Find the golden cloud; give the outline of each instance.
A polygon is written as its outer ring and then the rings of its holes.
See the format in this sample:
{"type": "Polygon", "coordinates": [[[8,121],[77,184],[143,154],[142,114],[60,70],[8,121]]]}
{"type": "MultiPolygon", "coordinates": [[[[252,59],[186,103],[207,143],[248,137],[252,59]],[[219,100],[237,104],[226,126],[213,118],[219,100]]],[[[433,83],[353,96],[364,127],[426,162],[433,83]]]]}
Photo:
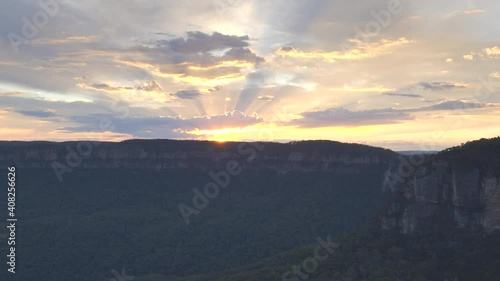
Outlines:
{"type": "Polygon", "coordinates": [[[475,57],[471,54],[466,54],[468,55],[464,55],[463,58],[466,60],[470,60],[471,62],[474,58],[475,57]]]}
{"type": "Polygon", "coordinates": [[[500,46],[493,46],[495,47],[487,48],[486,47],[483,51],[487,54],[485,55],[491,56],[495,56],[500,55],[500,46]]]}
{"type": "Polygon", "coordinates": [[[334,51],[330,52],[320,51],[316,51],[306,52],[295,49],[291,47],[283,47],[276,52],[277,55],[284,56],[308,59],[322,59],[330,62],[334,62],[337,60],[354,60],[372,57],[391,52],[392,49],[398,46],[410,43],[412,42],[404,37],[402,37],[396,40],[391,40],[385,39],[375,42],[368,43],[357,39],[351,39],[347,41],[353,45],[353,47],[346,51],[334,51]]]}

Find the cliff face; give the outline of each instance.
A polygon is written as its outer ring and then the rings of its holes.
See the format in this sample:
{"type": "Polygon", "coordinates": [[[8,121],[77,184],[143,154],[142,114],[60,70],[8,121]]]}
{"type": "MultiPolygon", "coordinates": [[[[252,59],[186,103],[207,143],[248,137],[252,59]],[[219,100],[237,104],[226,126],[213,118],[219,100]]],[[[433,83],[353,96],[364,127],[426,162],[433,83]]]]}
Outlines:
{"type": "Polygon", "coordinates": [[[415,167],[413,174],[401,180],[394,189],[397,195],[389,204],[380,219],[383,229],[395,229],[404,233],[411,233],[422,230],[427,227],[438,227],[432,223],[442,222],[451,223],[456,227],[473,229],[482,228],[489,232],[500,228],[500,150],[496,149],[499,142],[498,138],[488,142],[497,145],[480,150],[480,143],[473,143],[467,146],[453,149],[436,155],[420,166],[415,167]]]}
{"type": "Polygon", "coordinates": [[[39,142],[0,142],[0,165],[4,166],[14,164],[22,168],[50,168],[54,166],[84,169],[107,168],[169,169],[186,168],[217,169],[225,166],[229,160],[236,160],[243,168],[264,168],[273,169],[281,173],[286,173],[293,170],[310,171],[315,170],[332,171],[338,173],[359,174],[359,167],[376,164],[387,165],[392,162],[396,161],[396,153],[383,149],[360,145],[324,141],[298,142],[285,144],[275,143],[220,143],[200,141],[144,140],[132,140],[118,143],[68,142],[61,143],[39,142]]]}

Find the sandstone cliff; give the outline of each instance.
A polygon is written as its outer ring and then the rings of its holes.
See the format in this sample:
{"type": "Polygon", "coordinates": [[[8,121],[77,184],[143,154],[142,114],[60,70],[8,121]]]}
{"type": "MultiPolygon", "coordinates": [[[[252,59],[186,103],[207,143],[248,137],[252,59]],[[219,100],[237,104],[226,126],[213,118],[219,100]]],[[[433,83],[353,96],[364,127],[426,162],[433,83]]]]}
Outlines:
{"type": "Polygon", "coordinates": [[[500,138],[469,143],[460,147],[449,149],[429,158],[422,164],[414,167],[414,171],[410,176],[402,177],[393,189],[396,193],[395,197],[388,205],[380,219],[384,229],[396,229],[404,233],[411,233],[423,230],[427,227],[440,227],[435,224],[444,223],[452,223],[456,227],[474,229],[483,228],[489,232],[500,228],[500,138]]]}
{"type": "Polygon", "coordinates": [[[221,143],[202,141],[145,140],[131,140],[118,143],[102,142],[64,142],[60,143],[48,142],[0,142],[0,166],[15,164],[21,168],[51,168],[54,163],[80,169],[113,168],[162,169],[189,168],[206,168],[213,169],[224,167],[229,160],[237,160],[241,166],[248,168],[266,168],[273,169],[281,173],[297,170],[307,171],[320,170],[354,174],[359,173],[359,167],[376,164],[387,165],[396,161],[396,153],[389,150],[361,145],[357,145],[326,141],[316,141],[294,142],[285,144],[264,142],[260,143],[243,143],[235,142],[221,143]]]}

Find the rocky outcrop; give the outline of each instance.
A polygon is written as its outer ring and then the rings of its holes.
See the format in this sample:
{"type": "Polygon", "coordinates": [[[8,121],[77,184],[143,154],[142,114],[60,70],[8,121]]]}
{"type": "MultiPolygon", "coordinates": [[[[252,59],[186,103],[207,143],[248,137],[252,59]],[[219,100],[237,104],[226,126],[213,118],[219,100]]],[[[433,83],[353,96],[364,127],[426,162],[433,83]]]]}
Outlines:
{"type": "MultiPolygon", "coordinates": [[[[411,233],[422,230],[429,226],[434,228],[436,223],[452,223],[455,227],[475,229],[481,228],[489,232],[500,229],[500,172],[499,157],[500,151],[496,150],[481,154],[477,153],[469,155],[463,148],[457,148],[432,157],[420,165],[414,167],[413,173],[407,177],[396,175],[392,175],[400,180],[391,189],[395,192],[395,196],[388,205],[380,217],[381,224],[384,229],[396,229],[403,233],[411,233]]],[[[398,169],[391,168],[392,172],[398,169]]]]}
{"type": "Polygon", "coordinates": [[[487,177],[482,180],[482,185],[481,189],[483,193],[482,192],[482,197],[485,204],[485,211],[483,219],[483,225],[488,229],[500,229],[500,179],[496,177],[487,177]]]}

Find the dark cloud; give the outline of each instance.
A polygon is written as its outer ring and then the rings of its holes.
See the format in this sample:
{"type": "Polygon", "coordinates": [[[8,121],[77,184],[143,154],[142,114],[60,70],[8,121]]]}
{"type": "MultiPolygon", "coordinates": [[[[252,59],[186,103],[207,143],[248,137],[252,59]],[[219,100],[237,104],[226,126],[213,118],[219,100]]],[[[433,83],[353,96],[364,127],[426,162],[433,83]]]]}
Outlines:
{"type": "Polygon", "coordinates": [[[143,53],[148,59],[145,63],[158,66],[160,73],[174,75],[182,75],[182,77],[196,77],[208,79],[214,79],[222,77],[234,77],[240,75],[242,67],[255,66],[264,61],[264,59],[253,52],[249,49],[249,36],[242,36],[226,35],[216,32],[210,35],[202,32],[187,32],[187,39],[181,37],[169,40],[158,40],[153,46],[147,47],[140,47],[134,48],[134,51],[143,53]],[[246,61],[246,65],[241,63],[246,61]],[[239,63],[230,63],[235,61],[239,63]]]}
{"type": "Polygon", "coordinates": [[[222,89],[222,86],[218,85],[219,86],[216,86],[207,90],[210,92],[214,92],[218,91],[222,89]]]}
{"type": "Polygon", "coordinates": [[[88,115],[80,115],[70,116],[70,119],[78,125],[58,128],[59,131],[74,132],[102,132],[106,131],[119,132],[126,134],[130,134],[136,137],[170,137],[173,135],[176,137],[182,137],[182,135],[177,135],[172,131],[176,126],[173,125],[178,118],[172,117],[144,117],[120,118],[112,114],[92,114],[88,115]]]}
{"type": "Polygon", "coordinates": [[[16,112],[26,116],[42,118],[46,118],[53,117],[57,116],[54,112],[46,110],[38,110],[40,111],[34,110],[17,110],[16,112]]]}
{"type": "Polygon", "coordinates": [[[262,62],[265,60],[263,58],[259,57],[249,49],[247,48],[232,48],[226,52],[222,58],[224,60],[234,60],[252,62],[257,63],[262,62]]]}
{"type": "Polygon", "coordinates": [[[393,92],[384,92],[386,93],[382,93],[382,95],[391,96],[399,96],[403,97],[418,98],[422,97],[421,95],[415,94],[409,94],[393,92]]]}
{"type": "Polygon", "coordinates": [[[449,90],[459,88],[466,88],[464,85],[446,82],[421,82],[416,86],[425,90],[436,91],[449,90]]]}
{"type": "Polygon", "coordinates": [[[152,80],[152,81],[145,82],[141,85],[133,87],[129,86],[112,86],[108,84],[104,83],[97,83],[87,84],[83,83],[79,84],[80,86],[98,90],[113,91],[127,90],[131,90],[135,89],[143,91],[162,91],[162,89],[160,85],[159,85],[157,81],[152,80]]]}
{"type": "Polygon", "coordinates": [[[451,101],[446,101],[433,105],[417,109],[416,111],[422,111],[443,110],[455,110],[474,109],[488,107],[491,105],[481,103],[473,102],[467,102],[459,100],[453,100],[451,101]]]}
{"type": "Polygon", "coordinates": [[[170,96],[174,96],[180,99],[195,99],[202,96],[201,92],[200,92],[197,90],[182,90],[184,91],[179,91],[170,95],[170,96]]]}
{"type": "Polygon", "coordinates": [[[112,104],[109,102],[101,101],[98,103],[85,102],[77,101],[73,102],[51,101],[35,98],[27,98],[25,94],[17,96],[0,96],[0,107],[9,110],[9,108],[19,108],[22,104],[22,109],[17,111],[21,111],[24,113],[30,113],[49,110],[39,110],[41,109],[50,109],[51,112],[57,112],[58,115],[74,114],[80,112],[94,113],[97,112],[109,112],[109,108],[105,104],[112,104]]]}
{"type": "Polygon", "coordinates": [[[178,138],[185,138],[195,136],[185,132],[197,129],[202,130],[208,130],[224,128],[236,128],[249,126],[263,122],[263,119],[253,115],[246,115],[237,111],[211,116],[201,116],[189,118],[181,118],[167,107],[154,110],[135,106],[131,107],[125,103],[113,101],[87,102],[71,102],[51,101],[13,96],[0,96],[0,109],[8,110],[22,103],[24,109],[13,111],[28,116],[43,118],[55,117],[48,120],[56,124],[68,124],[66,125],[58,125],[58,130],[69,132],[100,132],[109,131],[115,133],[129,134],[135,137],[178,138]],[[40,108],[50,108],[50,110],[40,110],[40,108]],[[102,124],[108,124],[103,129],[102,124]],[[164,117],[159,116],[171,115],[164,117]]]}
{"type": "Polygon", "coordinates": [[[109,84],[101,83],[92,83],[94,84],[86,85],[88,87],[99,90],[113,91],[126,90],[130,90],[134,88],[132,87],[128,87],[116,86],[118,87],[107,85],[109,84]]]}
{"type": "Polygon", "coordinates": [[[228,112],[224,114],[209,116],[196,117],[191,119],[186,119],[183,126],[192,129],[208,129],[233,128],[237,127],[239,128],[254,125],[264,121],[263,119],[256,116],[251,115],[247,115],[239,111],[234,110],[236,111],[228,112]]]}
{"type": "Polygon", "coordinates": [[[230,48],[240,48],[249,46],[248,40],[250,39],[249,36],[242,36],[226,35],[216,32],[212,33],[211,35],[197,31],[187,32],[187,38],[178,38],[170,40],[159,40],[157,43],[159,47],[166,47],[176,52],[180,53],[195,54],[197,53],[230,48]]]}
{"type": "Polygon", "coordinates": [[[334,108],[321,111],[311,112],[306,112],[301,114],[303,118],[294,120],[288,123],[290,125],[294,125],[300,127],[310,128],[336,126],[362,126],[367,125],[388,124],[397,123],[406,120],[414,119],[410,114],[389,108],[385,109],[358,111],[353,111],[343,108],[334,108]]]}
{"type": "Polygon", "coordinates": [[[287,52],[295,50],[294,49],[294,48],[290,46],[283,46],[285,47],[281,47],[279,51],[283,52],[287,52]]]}
{"type": "Polygon", "coordinates": [[[439,103],[431,106],[409,109],[396,109],[390,108],[359,111],[353,111],[343,108],[335,108],[312,112],[305,112],[301,114],[302,118],[293,120],[284,124],[294,126],[310,128],[336,126],[359,126],[398,123],[405,120],[411,120],[415,118],[411,113],[419,112],[445,110],[451,111],[456,110],[462,110],[482,108],[491,106],[492,105],[456,100],[439,103]]]}
{"type": "Polygon", "coordinates": [[[107,84],[99,84],[93,83],[95,84],[91,84],[90,86],[97,89],[106,89],[111,87],[107,84]]]}
{"type": "Polygon", "coordinates": [[[156,32],[153,34],[160,35],[161,35],[169,37],[175,37],[175,36],[169,33],[161,32],[156,32]]]}
{"type": "Polygon", "coordinates": [[[81,125],[77,126],[59,128],[59,130],[71,132],[98,132],[103,130],[97,124],[107,123],[113,132],[126,134],[130,134],[136,137],[193,137],[187,131],[196,130],[210,130],[224,128],[239,128],[257,124],[264,120],[255,116],[247,116],[239,111],[234,111],[219,115],[197,117],[186,119],[179,117],[132,117],[124,119],[108,114],[81,115],[77,116],[70,116],[71,120],[81,125]]]}

